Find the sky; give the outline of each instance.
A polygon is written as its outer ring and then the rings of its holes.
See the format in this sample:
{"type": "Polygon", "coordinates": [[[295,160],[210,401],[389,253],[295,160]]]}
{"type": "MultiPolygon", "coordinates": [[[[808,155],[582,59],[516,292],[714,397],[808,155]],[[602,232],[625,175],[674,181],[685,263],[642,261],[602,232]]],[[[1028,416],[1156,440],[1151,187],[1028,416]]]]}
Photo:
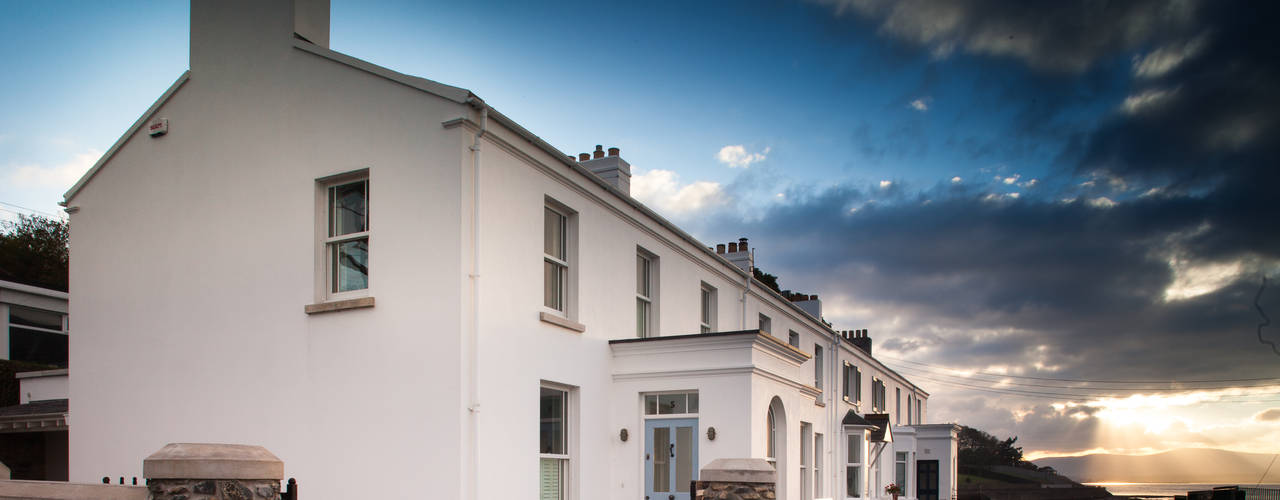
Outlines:
{"type": "MultiPolygon", "coordinates": [[[[558,3],[476,1],[440,3],[332,0],[331,49],[399,71],[466,88],[569,155],[615,145],[633,166],[632,194],[709,245],[749,237],[760,269],[779,276],[782,288],[821,295],[825,318],[838,329],[870,329],[877,357],[930,392],[928,420],[960,422],[1002,437],[1015,436],[1029,457],[1097,452],[1150,453],[1185,447],[1208,447],[1271,454],[1280,447],[1280,327],[1259,327],[1264,315],[1280,321],[1280,153],[1279,4],[1187,1],[1066,2],[868,0],[558,3]]],[[[58,215],[61,196],[187,67],[189,12],[186,1],[0,2],[0,184],[0,219],[23,213],[58,215]]]]}

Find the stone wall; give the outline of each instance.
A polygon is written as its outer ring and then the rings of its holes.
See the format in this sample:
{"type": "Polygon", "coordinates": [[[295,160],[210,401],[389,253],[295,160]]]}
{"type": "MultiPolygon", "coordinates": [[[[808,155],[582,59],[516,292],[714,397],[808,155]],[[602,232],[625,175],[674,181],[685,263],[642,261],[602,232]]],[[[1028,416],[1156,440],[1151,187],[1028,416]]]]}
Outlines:
{"type": "Polygon", "coordinates": [[[694,490],[694,499],[699,500],[772,500],[776,499],[775,483],[767,483],[701,481],[695,481],[694,490]]]}
{"type": "Polygon", "coordinates": [[[773,465],[762,459],[717,459],[710,463],[700,471],[700,479],[693,483],[693,500],[776,500],[776,472],[773,465]]]}
{"type": "Polygon", "coordinates": [[[173,479],[147,479],[147,485],[151,500],[279,500],[280,482],[276,480],[227,480],[173,479]]]}
{"type": "Polygon", "coordinates": [[[147,487],[133,486],[94,485],[47,481],[22,481],[0,480],[0,499],[47,500],[279,500],[281,491],[280,481],[283,477],[283,463],[265,448],[245,445],[172,443],[143,460],[143,471],[147,487]]]}

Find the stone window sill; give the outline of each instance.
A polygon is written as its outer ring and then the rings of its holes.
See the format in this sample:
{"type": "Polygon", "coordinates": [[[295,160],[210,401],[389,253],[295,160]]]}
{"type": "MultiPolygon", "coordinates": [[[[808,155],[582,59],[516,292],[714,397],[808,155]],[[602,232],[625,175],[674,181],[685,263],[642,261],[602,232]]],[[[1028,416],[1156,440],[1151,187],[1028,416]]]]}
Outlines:
{"type": "Polygon", "coordinates": [[[554,314],[546,312],[539,312],[539,319],[544,322],[581,333],[585,332],[586,327],[582,324],[564,317],[554,314]]]}
{"type": "Polygon", "coordinates": [[[304,311],[309,315],[341,311],[354,309],[369,308],[374,307],[375,303],[374,297],[362,297],[360,298],[341,300],[311,304],[305,306],[304,311]]]}

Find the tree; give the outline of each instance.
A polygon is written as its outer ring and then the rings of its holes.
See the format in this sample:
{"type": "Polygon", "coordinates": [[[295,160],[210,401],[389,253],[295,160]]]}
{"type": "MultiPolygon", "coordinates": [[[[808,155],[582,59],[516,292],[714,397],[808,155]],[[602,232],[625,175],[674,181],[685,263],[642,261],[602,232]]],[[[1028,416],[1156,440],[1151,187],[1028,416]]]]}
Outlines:
{"type": "Polygon", "coordinates": [[[752,269],[754,278],[776,292],[782,293],[777,281],[777,276],[760,270],[759,268],[753,267],[752,269]]]}
{"type": "Polygon", "coordinates": [[[982,466],[1003,465],[1034,469],[1035,465],[1024,460],[1021,447],[1014,446],[1017,440],[1017,436],[1001,440],[990,434],[974,428],[962,425],[958,438],[958,461],[960,465],[971,466],[982,466]]]}
{"type": "Polygon", "coordinates": [[[19,215],[17,221],[7,221],[0,223],[0,280],[10,281],[63,291],[68,291],[69,225],[66,220],[57,220],[36,216],[19,215]]]}

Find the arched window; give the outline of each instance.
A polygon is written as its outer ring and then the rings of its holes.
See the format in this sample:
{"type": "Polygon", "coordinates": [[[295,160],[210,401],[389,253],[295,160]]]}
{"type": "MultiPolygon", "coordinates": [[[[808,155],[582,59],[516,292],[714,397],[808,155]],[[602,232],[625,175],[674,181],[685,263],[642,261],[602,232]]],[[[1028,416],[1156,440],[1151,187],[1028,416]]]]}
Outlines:
{"type": "Polygon", "coordinates": [[[766,430],[766,456],[771,462],[775,460],[775,439],[776,429],[774,412],[772,406],[770,406],[767,413],[766,430]]]}

